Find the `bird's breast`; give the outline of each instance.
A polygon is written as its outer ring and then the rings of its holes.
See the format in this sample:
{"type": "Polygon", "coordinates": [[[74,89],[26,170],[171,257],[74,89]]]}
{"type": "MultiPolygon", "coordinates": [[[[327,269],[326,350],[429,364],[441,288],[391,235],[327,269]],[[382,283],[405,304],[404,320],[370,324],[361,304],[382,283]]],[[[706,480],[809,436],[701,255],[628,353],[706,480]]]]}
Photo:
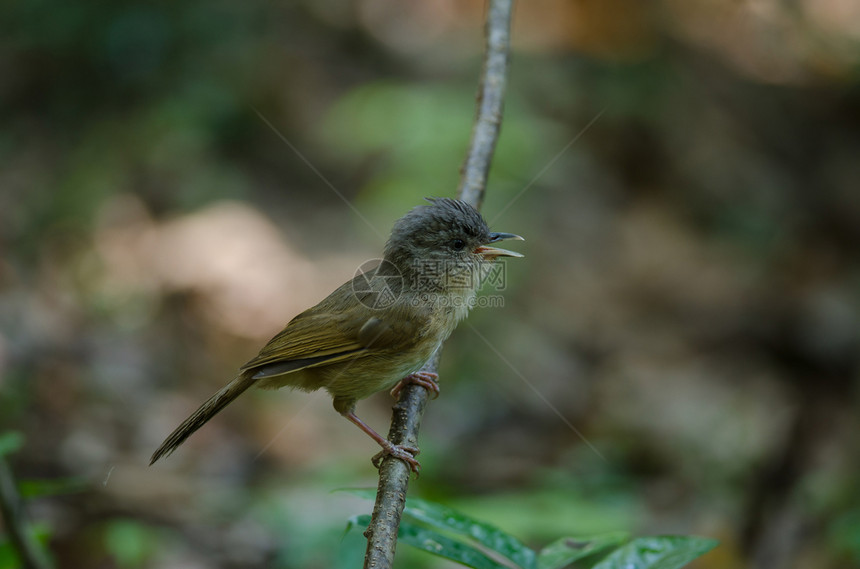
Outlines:
{"type": "Polygon", "coordinates": [[[467,316],[471,308],[475,305],[476,299],[476,290],[469,288],[463,288],[450,291],[439,297],[435,309],[438,319],[444,322],[444,328],[446,332],[442,340],[443,342],[453,331],[459,322],[467,316]]]}

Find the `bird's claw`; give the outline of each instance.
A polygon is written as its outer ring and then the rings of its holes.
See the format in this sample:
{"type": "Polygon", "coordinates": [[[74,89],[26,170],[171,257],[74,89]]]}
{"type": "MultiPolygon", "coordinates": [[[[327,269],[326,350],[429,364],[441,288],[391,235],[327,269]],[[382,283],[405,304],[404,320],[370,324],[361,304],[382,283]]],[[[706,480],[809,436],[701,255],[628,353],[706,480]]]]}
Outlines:
{"type": "Polygon", "coordinates": [[[408,375],[401,379],[390,391],[391,396],[398,399],[402,390],[406,385],[413,384],[419,385],[427,389],[430,395],[431,399],[435,399],[439,396],[440,390],[438,383],[438,374],[431,372],[420,372],[420,371],[408,375]]]}
{"type": "Polygon", "coordinates": [[[417,476],[420,472],[421,464],[414,458],[419,454],[420,450],[416,447],[404,445],[396,445],[389,442],[389,445],[383,447],[383,449],[372,458],[372,463],[377,469],[380,468],[382,459],[387,455],[404,461],[417,476]]]}

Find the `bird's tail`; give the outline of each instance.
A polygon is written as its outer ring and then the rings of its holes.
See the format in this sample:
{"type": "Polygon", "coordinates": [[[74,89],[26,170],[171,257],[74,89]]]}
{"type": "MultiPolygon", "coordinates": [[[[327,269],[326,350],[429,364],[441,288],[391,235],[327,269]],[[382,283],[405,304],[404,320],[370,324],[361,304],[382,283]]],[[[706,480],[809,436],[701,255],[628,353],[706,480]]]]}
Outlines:
{"type": "Polygon", "coordinates": [[[154,464],[157,460],[171,453],[189,437],[220,411],[248,388],[255,383],[255,379],[251,377],[251,374],[243,373],[223,388],[217,392],[204,403],[169,435],[154,453],[151,458],[150,465],[154,464]]]}

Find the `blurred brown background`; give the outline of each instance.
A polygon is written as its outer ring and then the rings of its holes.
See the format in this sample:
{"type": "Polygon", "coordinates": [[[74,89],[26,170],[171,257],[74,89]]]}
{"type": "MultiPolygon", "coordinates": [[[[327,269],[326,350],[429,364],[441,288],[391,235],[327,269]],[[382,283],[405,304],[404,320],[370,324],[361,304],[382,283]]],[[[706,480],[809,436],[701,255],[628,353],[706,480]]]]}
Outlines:
{"type": "MultiPolygon", "coordinates": [[[[370,504],[330,491],[345,486],[375,486],[372,443],[333,411],[325,394],[255,392],[244,396],[164,462],[148,469],[148,457],[164,436],[216,389],[293,315],[316,302],[379,252],[393,221],[427,195],[453,195],[471,126],[482,39],[481,1],[127,2],[38,2],[3,3],[0,22],[0,432],[20,432],[25,445],[9,458],[18,477],[42,489],[27,503],[61,568],[356,567],[362,544],[340,539],[348,516],[369,511],[370,504]]],[[[858,372],[860,324],[860,4],[847,0],[746,1],[533,0],[518,3],[506,114],[484,211],[494,229],[524,234],[526,259],[508,263],[503,308],[477,308],[443,353],[442,396],[430,405],[421,436],[423,472],[410,491],[498,525],[538,547],[558,537],[627,529],[639,534],[690,533],[720,538],[722,545],[695,565],[700,568],[840,568],[860,565],[858,372]]],[[[384,393],[359,405],[359,412],[384,433],[392,401],[384,393]]],[[[451,567],[403,546],[397,555],[401,567],[451,567]]]]}

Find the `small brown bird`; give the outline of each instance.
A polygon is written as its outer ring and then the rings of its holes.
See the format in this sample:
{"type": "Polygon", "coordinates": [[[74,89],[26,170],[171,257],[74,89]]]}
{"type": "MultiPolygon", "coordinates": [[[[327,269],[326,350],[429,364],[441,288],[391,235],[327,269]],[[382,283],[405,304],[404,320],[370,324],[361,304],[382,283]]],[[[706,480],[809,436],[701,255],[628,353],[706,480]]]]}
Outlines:
{"type": "Polygon", "coordinates": [[[396,222],[385,247],[383,260],[372,270],[359,274],[313,307],[300,314],[264,346],[258,355],[240,368],[239,376],[216,393],[169,435],[152,456],[150,464],[173,451],[206,422],[252,385],[264,388],[288,387],[308,391],[324,388],[332,395],[334,408],[382,446],[382,454],[389,454],[407,462],[416,473],[421,466],[415,458],[417,449],[391,443],[358,418],[354,411],[357,401],[387,388],[396,397],[406,383],[417,383],[437,395],[436,374],[418,372],[473,306],[477,291],[498,256],[523,257],[518,253],[489,246],[504,239],[523,239],[510,233],[491,233],[482,216],[466,202],[445,198],[430,198],[430,204],[416,207],[396,222]]]}

